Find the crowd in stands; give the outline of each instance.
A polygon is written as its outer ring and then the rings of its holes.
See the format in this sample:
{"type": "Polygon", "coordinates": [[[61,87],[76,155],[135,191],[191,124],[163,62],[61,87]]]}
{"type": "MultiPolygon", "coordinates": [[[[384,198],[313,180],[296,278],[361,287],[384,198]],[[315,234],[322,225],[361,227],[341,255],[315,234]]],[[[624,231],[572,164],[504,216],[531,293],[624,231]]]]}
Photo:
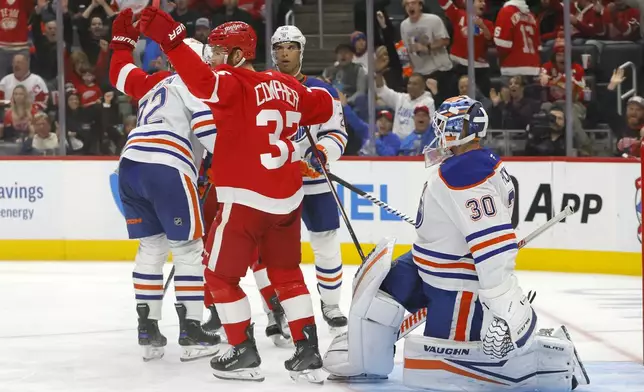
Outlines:
{"type": "MultiPolygon", "coordinates": [[[[565,115],[573,116],[574,148],[578,156],[637,154],[644,127],[644,98],[634,95],[625,100],[623,114],[617,111],[617,89],[629,90],[634,76],[628,67],[619,67],[627,61],[633,62],[636,74],[641,76],[644,28],[640,28],[640,19],[644,14],[644,0],[572,0],[571,10],[564,10],[561,0],[506,0],[474,0],[474,57],[476,97],[489,113],[491,134],[484,142],[494,149],[511,140],[513,155],[566,155],[565,115]],[[565,91],[563,13],[570,12],[573,35],[573,111],[567,114],[564,109],[565,91]]],[[[65,105],[66,154],[91,155],[117,155],[127,140],[128,132],[136,126],[136,103],[115,90],[107,81],[111,21],[123,0],[59,0],[63,8],[63,26],[58,26],[51,0],[17,0],[0,2],[0,100],[3,116],[0,125],[0,154],[56,154],[59,105],[65,105]],[[63,70],[57,70],[57,36],[61,33],[65,44],[63,70]],[[65,76],[65,91],[58,91],[58,74],[65,76]]],[[[374,63],[377,108],[376,129],[368,129],[368,70],[365,0],[355,0],[355,32],[335,48],[336,61],[318,75],[341,92],[350,139],[346,154],[387,156],[418,155],[435,138],[431,116],[444,99],[468,92],[467,17],[463,0],[376,0],[374,41],[377,48],[374,63]]],[[[161,0],[162,6],[186,26],[189,36],[205,43],[211,29],[227,21],[240,20],[253,25],[259,36],[258,62],[264,62],[265,12],[264,0],[161,0]]],[[[141,37],[134,52],[135,64],[150,73],[169,67],[157,43],[141,37]]],[[[290,1],[276,2],[278,15],[294,3],[290,1]]]]}
{"type": "MultiPolygon", "coordinates": [[[[491,148],[498,147],[509,139],[513,146],[511,153],[519,155],[565,155],[565,81],[563,23],[563,3],[559,0],[524,1],[520,0],[474,0],[474,38],[475,96],[490,114],[490,129],[513,131],[486,139],[491,148]]],[[[378,155],[407,155],[411,151],[404,147],[411,134],[417,146],[411,153],[422,151],[422,144],[433,139],[432,123],[425,129],[418,129],[416,117],[424,112],[416,109],[427,107],[431,113],[448,97],[468,92],[467,19],[464,0],[402,0],[402,9],[397,9],[394,1],[376,0],[375,40],[376,50],[375,67],[378,122],[375,142],[378,155]],[[404,13],[399,24],[391,15],[398,11],[404,13]],[[384,122],[390,123],[389,131],[385,130],[384,122]]],[[[573,148],[577,156],[616,155],[635,153],[644,125],[644,100],[636,94],[624,102],[623,116],[617,113],[617,88],[624,83],[623,92],[630,89],[635,76],[642,75],[642,30],[640,26],[640,6],[644,7],[644,2],[636,0],[579,0],[571,2],[572,48],[572,97],[573,148]],[[629,61],[633,62],[637,75],[631,75],[631,67],[619,67],[629,61]]],[[[363,121],[367,120],[367,70],[364,0],[358,0],[355,7],[355,32],[348,37],[348,42],[336,47],[336,62],[324,71],[324,77],[349,97],[349,106],[363,121]]]]}

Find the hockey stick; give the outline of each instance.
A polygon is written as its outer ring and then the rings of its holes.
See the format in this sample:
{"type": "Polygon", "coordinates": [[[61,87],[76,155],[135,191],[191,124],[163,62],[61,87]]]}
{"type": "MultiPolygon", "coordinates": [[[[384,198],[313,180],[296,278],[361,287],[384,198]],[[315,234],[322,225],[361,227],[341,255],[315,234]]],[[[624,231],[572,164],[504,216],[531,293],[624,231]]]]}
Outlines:
{"type": "MultiPolygon", "coordinates": [[[[168,277],[164,285],[163,294],[164,297],[166,293],[173,278],[175,274],[175,265],[173,264],[172,268],[168,277]]],[[[200,201],[202,205],[204,204],[211,189],[212,185],[213,184],[209,182],[200,201]]]]}
{"type": "MultiPolygon", "coordinates": [[[[549,229],[562,220],[576,212],[570,206],[566,206],[563,210],[541,226],[539,227],[519,242],[518,246],[519,250],[549,229]]],[[[403,321],[398,333],[398,340],[402,339],[418,327],[424,323],[427,317],[427,308],[422,308],[415,312],[408,315],[403,321]]]]}
{"type": "Polygon", "coordinates": [[[331,181],[330,176],[325,164],[321,164],[325,161],[322,158],[308,127],[304,127],[307,138],[311,146],[312,151],[318,161],[321,165],[323,175],[329,187],[337,205],[341,213],[341,215],[347,227],[347,229],[361,258],[363,264],[366,258],[355,233],[347,216],[336,190],[331,181]]]}
{"type": "Polygon", "coordinates": [[[403,220],[408,223],[415,226],[416,222],[412,218],[405,214],[393,208],[386,203],[380,200],[374,196],[360,189],[339,177],[332,173],[327,173],[330,179],[345,187],[351,191],[361,196],[403,220]]]}

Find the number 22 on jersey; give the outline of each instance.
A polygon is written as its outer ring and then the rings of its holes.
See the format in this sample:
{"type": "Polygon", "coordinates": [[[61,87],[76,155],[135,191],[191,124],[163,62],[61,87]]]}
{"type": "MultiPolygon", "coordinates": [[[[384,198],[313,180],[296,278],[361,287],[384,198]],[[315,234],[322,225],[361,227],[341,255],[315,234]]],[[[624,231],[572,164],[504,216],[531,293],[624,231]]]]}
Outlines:
{"type": "Polygon", "coordinates": [[[301,119],[301,113],[293,111],[286,111],[284,116],[279,110],[273,109],[263,109],[258,114],[256,118],[256,125],[260,127],[270,126],[274,124],[275,130],[268,134],[269,140],[269,144],[278,148],[279,152],[277,156],[270,152],[264,153],[260,155],[260,159],[263,166],[267,169],[271,170],[278,169],[284,165],[289,159],[289,154],[291,154],[290,162],[295,162],[300,159],[296,145],[290,142],[293,147],[290,152],[287,142],[280,138],[285,129],[289,135],[296,133],[301,119]]]}

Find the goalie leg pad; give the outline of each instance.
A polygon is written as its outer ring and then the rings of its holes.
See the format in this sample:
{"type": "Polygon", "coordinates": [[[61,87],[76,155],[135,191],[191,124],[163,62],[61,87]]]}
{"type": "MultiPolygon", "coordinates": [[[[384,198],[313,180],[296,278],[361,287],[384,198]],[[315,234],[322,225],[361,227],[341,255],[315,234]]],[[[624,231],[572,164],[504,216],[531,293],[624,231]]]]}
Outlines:
{"type": "Polygon", "coordinates": [[[168,241],[165,234],[159,234],[141,238],[135,260],[135,265],[133,273],[133,280],[135,292],[135,298],[138,303],[144,303],[148,305],[149,309],[149,313],[148,318],[154,320],[161,320],[163,292],[163,267],[168,258],[169,250],[168,241]]]}
{"type": "Polygon", "coordinates": [[[550,336],[537,336],[532,340],[532,344],[516,356],[503,361],[489,359],[480,349],[480,342],[462,342],[412,335],[405,340],[403,380],[404,385],[413,388],[426,388],[430,386],[434,389],[446,391],[494,392],[505,390],[514,392],[541,391],[551,391],[564,392],[572,389],[574,347],[569,340],[550,336]]]}
{"type": "Polygon", "coordinates": [[[175,267],[174,283],[177,302],[183,304],[186,308],[186,319],[191,320],[202,321],[203,314],[204,292],[204,266],[202,262],[202,255],[204,248],[202,238],[185,241],[169,241],[175,267]]]}
{"type": "Polygon", "coordinates": [[[354,280],[354,293],[348,323],[348,332],[335,338],[324,358],[325,369],[332,374],[342,376],[353,376],[365,373],[380,375],[388,375],[393,368],[394,346],[399,328],[404,315],[405,308],[387,294],[379,290],[381,284],[391,269],[391,257],[395,241],[384,240],[378,245],[359,270],[354,280]]]}

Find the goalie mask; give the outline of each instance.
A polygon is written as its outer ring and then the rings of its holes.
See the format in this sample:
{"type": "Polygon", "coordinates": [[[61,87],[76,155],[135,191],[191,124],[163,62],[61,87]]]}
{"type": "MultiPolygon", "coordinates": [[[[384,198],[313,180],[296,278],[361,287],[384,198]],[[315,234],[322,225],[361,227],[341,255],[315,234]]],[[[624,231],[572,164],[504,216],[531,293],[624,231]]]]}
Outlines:
{"type": "Polygon", "coordinates": [[[304,48],[306,43],[306,38],[296,26],[288,25],[278,27],[277,29],[271,38],[271,55],[273,63],[277,66],[279,64],[276,45],[287,43],[294,43],[298,44],[300,53],[299,54],[299,65],[295,74],[296,76],[301,71],[302,65],[304,48]]]}
{"type": "Polygon", "coordinates": [[[461,95],[445,100],[435,112],[432,119],[432,126],[436,137],[429,146],[426,146],[423,151],[427,167],[434,165],[441,162],[453,154],[451,150],[452,147],[459,146],[486,136],[488,125],[488,116],[481,103],[465,95],[461,95]]]}

